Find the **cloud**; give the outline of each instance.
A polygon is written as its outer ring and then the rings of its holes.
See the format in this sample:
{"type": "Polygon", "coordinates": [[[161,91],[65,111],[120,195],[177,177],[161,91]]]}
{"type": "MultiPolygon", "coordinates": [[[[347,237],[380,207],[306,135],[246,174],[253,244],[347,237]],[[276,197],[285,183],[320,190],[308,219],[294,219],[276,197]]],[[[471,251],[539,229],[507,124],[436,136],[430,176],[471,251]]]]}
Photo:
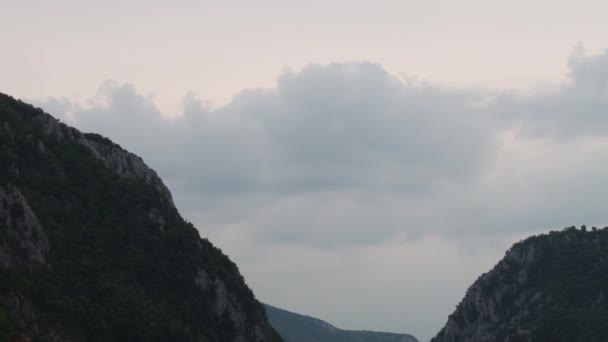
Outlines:
{"type": "MultiPolygon", "coordinates": [[[[403,228],[400,218],[382,208],[404,211],[408,207],[400,205],[429,194],[437,184],[472,182],[491,161],[495,143],[494,122],[475,103],[480,96],[472,92],[448,89],[422,82],[403,81],[388,74],[380,65],[371,63],[338,63],[323,66],[311,65],[298,72],[286,72],[279,78],[275,88],[246,90],[236,95],[228,105],[213,109],[193,94],[187,94],[183,101],[183,114],[172,118],[163,116],[154,104],[152,97],[139,94],[132,85],[108,81],[103,83],[96,95],[83,104],[75,104],[65,100],[51,99],[41,105],[57,114],[64,110],[62,116],[81,129],[106,135],[143,157],[166,179],[179,199],[182,195],[195,201],[188,206],[209,206],[216,208],[205,217],[228,219],[230,215],[217,213],[228,198],[238,201],[253,197],[264,199],[256,205],[265,210],[255,213],[265,228],[251,233],[263,239],[330,245],[348,243],[368,243],[380,241],[403,228]],[[304,212],[317,219],[304,227],[287,224],[297,216],[304,220],[304,212]],[[368,206],[371,198],[376,198],[378,205],[368,206]]],[[[251,219],[244,216],[232,215],[233,220],[251,219]]],[[[411,228],[411,235],[420,235],[420,230],[411,228]]]]}
{"type": "Polygon", "coordinates": [[[579,138],[591,135],[604,135],[608,130],[608,116],[606,112],[608,105],[608,49],[599,55],[586,55],[583,46],[578,44],[568,62],[569,72],[569,80],[555,90],[551,90],[544,93],[525,96],[503,95],[495,105],[495,109],[505,117],[515,120],[522,135],[529,137],[545,137],[561,141],[579,138]]]}
{"type": "Polygon", "coordinates": [[[469,178],[481,168],[493,143],[491,135],[487,134],[481,115],[469,104],[474,98],[473,94],[449,90],[425,84],[409,85],[387,74],[379,65],[368,63],[348,63],[323,66],[312,65],[297,73],[286,73],[279,80],[272,107],[264,111],[260,120],[278,157],[275,164],[283,171],[274,175],[273,185],[292,191],[321,191],[325,189],[362,188],[374,188],[407,193],[426,191],[437,181],[457,181],[469,178]]]}
{"type": "MultiPolygon", "coordinates": [[[[569,193],[596,198],[589,184],[604,182],[604,176],[588,170],[605,166],[603,156],[608,121],[604,111],[608,108],[608,52],[588,57],[579,45],[569,60],[570,80],[554,89],[527,96],[504,94],[488,101],[482,91],[450,89],[427,83],[399,79],[387,73],[380,65],[371,63],[340,63],[308,66],[298,72],[288,71],[279,77],[275,88],[240,91],[227,105],[214,109],[192,92],[184,97],[180,116],[163,116],[150,96],[139,94],[133,85],[106,80],[96,94],[82,105],[65,99],[50,99],[41,105],[84,130],[103,133],[146,159],[169,183],[183,209],[199,219],[205,228],[252,221],[250,233],[257,240],[325,246],[378,243],[404,232],[412,239],[428,234],[428,228],[449,236],[464,234],[491,234],[548,227],[580,218],[566,199],[569,193]]],[[[599,221],[605,217],[596,205],[584,201],[586,216],[599,221]]]]}
{"type": "Polygon", "coordinates": [[[488,101],[488,91],[453,89],[391,76],[380,65],[366,62],[307,66],[299,72],[288,71],[279,77],[275,88],[240,91],[227,105],[214,109],[192,92],[184,97],[180,116],[164,116],[154,104],[153,97],[139,94],[133,85],[107,80],[93,97],[80,105],[65,99],[50,99],[41,105],[53,113],[64,112],[63,116],[85,131],[101,132],[145,158],[169,183],[181,208],[208,230],[227,224],[241,224],[255,240],[323,246],[378,244],[400,233],[416,239],[434,232],[449,236],[518,232],[576,223],[577,211],[594,220],[608,219],[596,205],[583,199],[574,207],[566,199],[569,193],[598,199],[591,183],[606,181],[602,173],[589,173],[589,168],[603,168],[606,125],[608,52],[588,57],[580,46],[569,60],[570,80],[556,88],[528,96],[500,93],[488,101]]]}

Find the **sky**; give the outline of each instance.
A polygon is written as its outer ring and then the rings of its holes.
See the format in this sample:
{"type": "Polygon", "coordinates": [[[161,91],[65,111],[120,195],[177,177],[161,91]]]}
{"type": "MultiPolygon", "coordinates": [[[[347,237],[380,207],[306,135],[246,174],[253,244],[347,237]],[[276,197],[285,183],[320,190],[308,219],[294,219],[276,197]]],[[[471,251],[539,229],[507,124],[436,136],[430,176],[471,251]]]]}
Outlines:
{"type": "Polygon", "coordinates": [[[0,0],[0,91],[30,102],[83,131],[102,133],[143,158],[169,185],[181,214],[235,261],[259,300],[289,310],[318,317],[343,328],[408,332],[425,341],[439,331],[469,286],[480,275],[499,261],[511,244],[527,236],[572,225],[608,225],[608,215],[603,204],[608,185],[608,69],[608,1],[331,1],[72,1],[0,0]]]}

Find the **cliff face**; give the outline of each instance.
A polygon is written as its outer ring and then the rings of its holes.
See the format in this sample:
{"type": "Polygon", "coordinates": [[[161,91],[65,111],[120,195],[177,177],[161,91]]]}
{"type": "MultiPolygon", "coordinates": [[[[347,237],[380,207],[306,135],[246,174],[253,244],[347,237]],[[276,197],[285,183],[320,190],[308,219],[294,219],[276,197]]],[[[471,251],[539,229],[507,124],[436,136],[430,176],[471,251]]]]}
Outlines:
{"type": "Polygon", "coordinates": [[[274,307],[266,304],[265,306],[270,322],[281,335],[286,342],[315,342],[319,341],[328,342],[419,342],[416,338],[408,334],[401,334],[384,332],[345,330],[339,329],[324,321],[311,317],[298,314],[274,307]]]}
{"type": "Polygon", "coordinates": [[[608,341],[608,302],[605,297],[608,286],[608,229],[586,232],[571,227],[562,231],[532,237],[514,245],[491,271],[482,275],[468,290],[464,298],[433,341],[608,341]]]}
{"type": "Polygon", "coordinates": [[[23,334],[38,341],[280,341],[279,337],[269,324],[264,310],[244,281],[235,264],[205,239],[201,239],[193,226],[182,219],[175,207],[169,191],[157,175],[140,158],[107,139],[95,134],[85,134],[65,125],[38,109],[0,94],[0,341],[12,340],[23,334]]]}
{"type": "Polygon", "coordinates": [[[0,223],[4,227],[2,240],[0,242],[0,268],[7,268],[17,266],[23,266],[44,265],[46,262],[46,256],[49,250],[48,239],[37,218],[26,199],[15,185],[8,184],[6,188],[0,186],[0,223]]]}

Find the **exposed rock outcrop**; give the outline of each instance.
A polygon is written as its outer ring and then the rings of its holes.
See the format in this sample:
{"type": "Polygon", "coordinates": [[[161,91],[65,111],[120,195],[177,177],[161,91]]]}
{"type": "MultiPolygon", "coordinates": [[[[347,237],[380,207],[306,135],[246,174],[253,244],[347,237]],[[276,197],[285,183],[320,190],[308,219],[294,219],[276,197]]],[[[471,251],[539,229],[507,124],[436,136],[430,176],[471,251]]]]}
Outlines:
{"type": "Polygon", "coordinates": [[[48,239],[35,214],[32,210],[27,200],[16,186],[10,184],[5,187],[0,186],[0,268],[6,268],[17,265],[24,265],[29,267],[43,265],[46,263],[46,256],[49,250],[49,244],[48,239]]]}
{"type": "MultiPolygon", "coordinates": [[[[247,313],[234,294],[227,290],[225,283],[219,278],[210,276],[205,270],[201,269],[197,274],[194,280],[195,284],[199,287],[201,291],[213,294],[213,302],[212,306],[217,317],[228,317],[236,327],[242,328],[247,319],[247,313]]],[[[251,329],[252,335],[248,337],[243,334],[238,334],[235,337],[235,342],[246,342],[250,341],[261,342],[265,341],[272,335],[267,326],[259,324],[254,324],[251,329]]],[[[258,320],[262,321],[265,316],[265,312],[261,311],[256,313],[258,320]]]]}
{"type": "MultiPolygon", "coordinates": [[[[174,207],[174,203],[170,191],[162,181],[155,171],[150,168],[143,162],[142,158],[121,148],[121,147],[108,139],[96,134],[84,134],[74,128],[68,126],[49,115],[45,113],[41,113],[32,119],[33,124],[39,128],[48,137],[61,141],[65,139],[79,144],[85,147],[97,158],[103,162],[105,166],[113,170],[118,174],[125,177],[141,180],[153,186],[163,197],[166,203],[174,207]]],[[[41,152],[46,150],[41,142],[38,145],[41,152]]]]}

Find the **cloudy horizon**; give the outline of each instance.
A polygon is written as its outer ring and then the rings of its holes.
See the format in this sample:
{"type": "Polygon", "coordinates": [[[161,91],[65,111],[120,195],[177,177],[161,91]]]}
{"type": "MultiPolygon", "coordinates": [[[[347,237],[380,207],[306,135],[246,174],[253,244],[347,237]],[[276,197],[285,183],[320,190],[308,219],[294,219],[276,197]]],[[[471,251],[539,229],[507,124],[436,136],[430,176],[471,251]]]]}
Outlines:
{"type": "Polygon", "coordinates": [[[583,6],[550,3],[553,10],[546,13],[547,1],[490,6],[470,0],[468,10],[444,2],[445,13],[430,6],[388,1],[382,6],[359,1],[345,14],[343,5],[289,6],[266,0],[259,6],[183,1],[175,8],[155,3],[144,9],[136,0],[116,11],[110,4],[87,7],[62,0],[66,6],[1,4],[18,15],[0,17],[0,37],[9,44],[0,59],[0,91],[32,103],[82,131],[100,133],[143,158],[168,184],[180,213],[235,262],[259,300],[284,309],[321,318],[341,328],[405,332],[425,341],[438,332],[474,280],[495,265],[513,243],[528,236],[573,225],[608,225],[602,199],[608,191],[608,177],[602,171],[608,164],[608,46],[604,45],[608,26],[600,14],[608,5],[590,0],[583,6]],[[545,14],[544,26],[536,20],[545,14]],[[112,17],[114,25],[103,24],[112,17]]]}

